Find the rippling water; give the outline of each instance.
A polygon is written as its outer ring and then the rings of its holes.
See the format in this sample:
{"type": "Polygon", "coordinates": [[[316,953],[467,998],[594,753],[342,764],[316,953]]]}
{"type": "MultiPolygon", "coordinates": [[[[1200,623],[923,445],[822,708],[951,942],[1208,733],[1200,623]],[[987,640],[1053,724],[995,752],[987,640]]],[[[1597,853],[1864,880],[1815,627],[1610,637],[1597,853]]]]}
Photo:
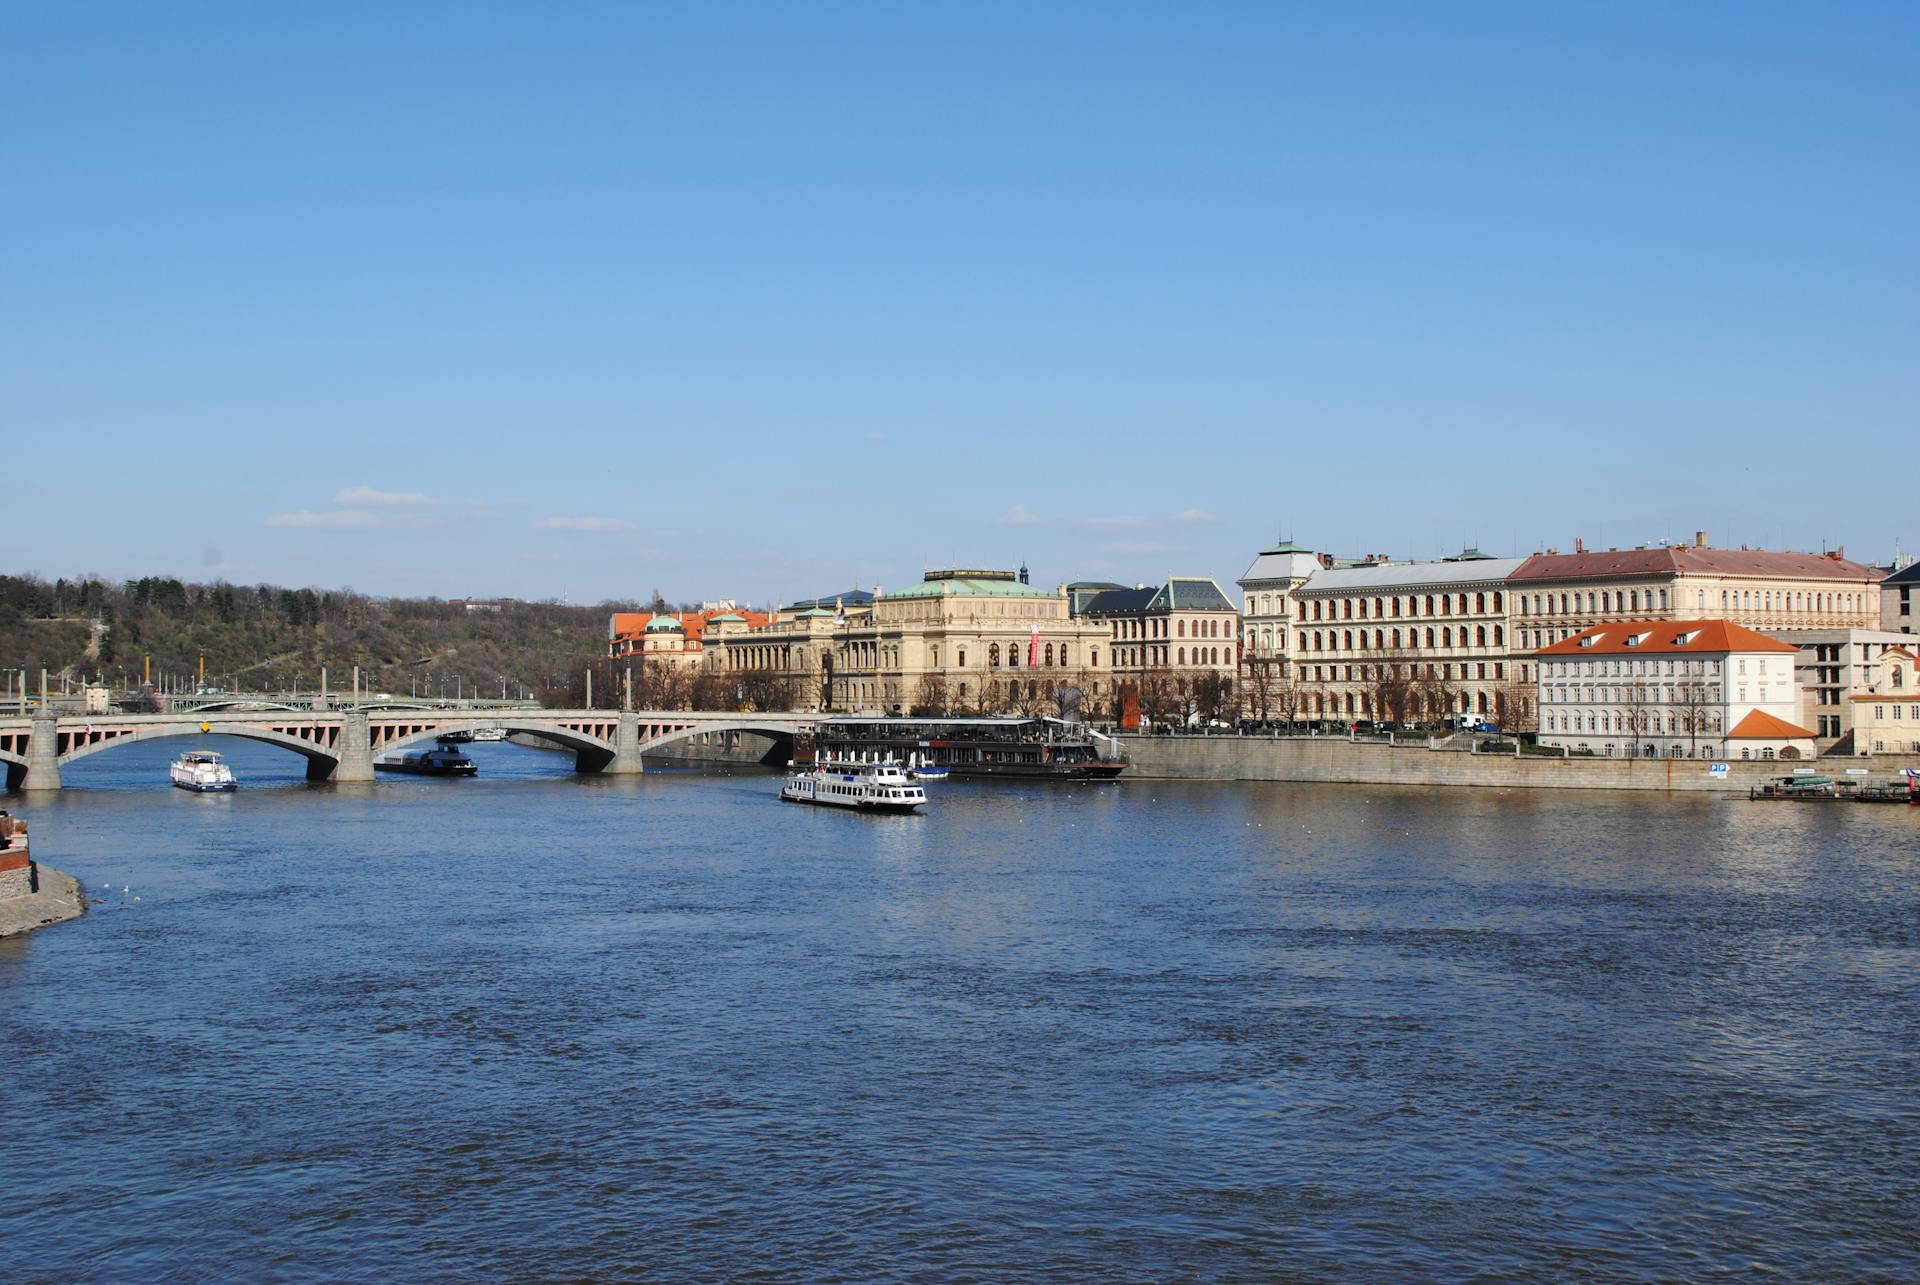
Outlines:
{"type": "Polygon", "coordinates": [[[293,755],[224,743],[247,785],[234,797],[193,797],[162,785],[175,742],[116,749],[68,769],[69,792],[14,801],[33,821],[36,853],[106,899],[86,920],[0,944],[0,1279],[540,1276],[827,1279],[1198,1278],[1773,1274],[1789,1279],[1920,1275],[1920,819],[1908,808],[1771,806],[1653,796],[1148,783],[1073,789],[944,784],[928,817],[866,817],[779,805],[772,777],[668,772],[630,780],[572,778],[567,759],[508,746],[473,746],[482,779],[307,788],[293,755]]]}

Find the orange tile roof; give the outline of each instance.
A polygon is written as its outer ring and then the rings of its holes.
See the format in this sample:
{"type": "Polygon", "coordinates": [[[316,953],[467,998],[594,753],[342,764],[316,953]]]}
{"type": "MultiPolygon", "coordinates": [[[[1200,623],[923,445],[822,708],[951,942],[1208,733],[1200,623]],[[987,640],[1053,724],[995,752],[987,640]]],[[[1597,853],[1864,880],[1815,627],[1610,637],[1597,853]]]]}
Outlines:
{"type": "Polygon", "coordinates": [[[1757,709],[1747,714],[1728,735],[1728,739],[1812,739],[1815,733],[1757,709]]]}
{"type": "MultiPolygon", "coordinates": [[[[772,621],[772,613],[738,610],[717,609],[709,612],[668,613],[679,622],[690,649],[697,650],[707,625],[715,617],[730,614],[736,615],[745,620],[750,628],[762,627],[772,621]]],[[[646,624],[656,616],[651,612],[615,613],[612,619],[611,639],[638,638],[644,636],[646,624]]]]}
{"type": "Polygon", "coordinates": [[[1798,653],[1795,646],[1725,620],[1696,620],[1688,621],[1633,621],[1613,622],[1586,629],[1573,636],[1538,650],[1541,657],[1564,655],[1689,654],[1732,652],[1798,653]],[[1647,635],[1638,645],[1628,645],[1627,639],[1647,635]],[[1692,641],[1683,643],[1678,640],[1691,632],[1692,641]],[[1582,641],[1591,638],[1591,645],[1582,641]]]}

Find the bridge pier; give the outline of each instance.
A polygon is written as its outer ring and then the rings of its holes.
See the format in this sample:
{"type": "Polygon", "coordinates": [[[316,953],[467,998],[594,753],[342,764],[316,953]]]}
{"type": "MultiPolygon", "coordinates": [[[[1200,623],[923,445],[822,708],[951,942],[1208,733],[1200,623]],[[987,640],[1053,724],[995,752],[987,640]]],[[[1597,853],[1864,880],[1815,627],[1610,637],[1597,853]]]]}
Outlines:
{"type": "Polygon", "coordinates": [[[614,775],[642,774],[643,770],[640,748],[641,741],[638,716],[632,710],[620,712],[615,738],[614,756],[601,770],[603,774],[614,775]]]}
{"type": "Polygon", "coordinates": [[[50,718],[33,719],[27,757],[27,772],[19,787],[24,791],[57,791],[62,787],[58,756],[58,737],[57,720],[50,718]]]}
{"type": "MultiPolygon", "coordinates": [[[[372,782],[375,778],[368,714],[362,710],[349,710],[344,715],[337,751],[339,755],[338,764],[333,769],[330,779],[337,783],[372,782]]],[[[312,779],[311,767],[308,776],[312,779]]]]}

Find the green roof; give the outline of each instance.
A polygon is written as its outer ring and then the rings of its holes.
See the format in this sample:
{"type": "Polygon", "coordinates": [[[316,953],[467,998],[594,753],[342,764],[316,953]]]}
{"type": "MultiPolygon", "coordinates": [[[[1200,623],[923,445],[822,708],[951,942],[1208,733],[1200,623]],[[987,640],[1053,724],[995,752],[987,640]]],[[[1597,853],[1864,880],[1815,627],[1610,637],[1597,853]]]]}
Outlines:
{"type": "Polygon", "coordinates": [[[745,618],[737,613],[729,612],[710,618],[708,623],[733,622],[745,623],[745,618]]]}
{"type": "Polygon", "coordinates": [[[937,598],[949,596],[1020,598],[1050,598],[1055,596],[1051,591],[1013,580],[964,578],[945,578],[936,580],[927,580],[904,589],[882,593],[879,598],[890,601],[937,598]]]}
{"type": "Polygon", "coordinates": [[[684,632],[683,627],[677,619],[668,615],[656,615],[646,624],[644,632],[684,632]]]}
{"type": "Polygon", "coordinates": [[[826,617],[833,617],[835,613],[827,608],[811,608],[796,614],[795,619],[806,619],[826,617]]]}

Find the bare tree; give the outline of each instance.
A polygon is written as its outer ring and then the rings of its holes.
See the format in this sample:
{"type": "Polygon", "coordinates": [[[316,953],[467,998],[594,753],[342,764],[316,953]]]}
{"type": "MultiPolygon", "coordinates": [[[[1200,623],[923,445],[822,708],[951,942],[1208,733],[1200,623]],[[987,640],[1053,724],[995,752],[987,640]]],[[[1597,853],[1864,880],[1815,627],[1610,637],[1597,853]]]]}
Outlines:
{"type": "Polygon", "coordinates": [[[917,688],[911,710],[916,716],[944,716],[950,712],[951,705],[946,678],[936,672],[930,672],[922,676],[917,688]]]}
{"type": "Polygon", "coordinates": [[[1655,715],[1652,711],[1656,693],[1644,682],[1637,678],[1629,678],[1619,689],[1620,700],[1616,716],[1616,725],[1628,734],[1627,757],[1639,757],[1643,740],[1655,715]]]}
{"type": "Polygon", "coordinates": [[[1710,730],[1709,723],[1714,702],[1709,698],[1708,689],[1696,676],[1682,675],[1680,684],[1676,687],[1674,708],[1680,727],[1689,736],[1689,757],[1698,757],[1698,740],[1701,733],[1710,730]]]}
{"type": "Polygon", "coordinates": [[[1283,680],[1278,669],[1279,662],[1270,658],[1250,657],[1246,664],[1246,672],[1242,690],[1247,707],[1255,719],[1262,723],[1270,721],[1276,702],[1276,689],[1283,680]]]}

